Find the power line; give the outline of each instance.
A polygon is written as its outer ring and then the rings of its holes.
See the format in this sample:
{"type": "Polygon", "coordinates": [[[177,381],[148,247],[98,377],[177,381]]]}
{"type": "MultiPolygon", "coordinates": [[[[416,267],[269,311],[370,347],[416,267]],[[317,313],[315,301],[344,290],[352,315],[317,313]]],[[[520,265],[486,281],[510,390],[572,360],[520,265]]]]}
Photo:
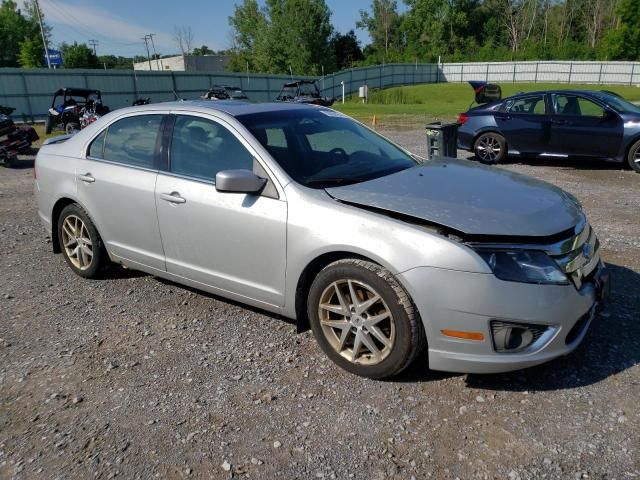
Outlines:
{"type": "Polygon", "coordinates": [[[82,27],[83,23],[79,20],[65,8],[62,7],[62,5],[56,4],[51,0],[44,0],[48,5],[64,17],[70,18],[76,22],[77,25],[63,24],[68,28],[83,36],[96,36],[102,38],[102,42],[109,45],[120,46],[130,46],[137,45],[139,42],[131,42],[127,43],[115,40],[97,31],[82,27]]]}

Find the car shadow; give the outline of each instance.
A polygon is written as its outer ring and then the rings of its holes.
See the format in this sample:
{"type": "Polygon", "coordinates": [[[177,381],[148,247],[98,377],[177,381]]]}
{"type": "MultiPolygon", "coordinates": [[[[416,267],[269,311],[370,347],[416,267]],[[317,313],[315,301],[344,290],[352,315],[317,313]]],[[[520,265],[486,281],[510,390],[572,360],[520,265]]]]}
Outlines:
{"type": "MultiPolygon", "coordinates": [[[[540,166],[566,168],[572,168],[578,170],[627,170],[626,165],[623,163],[598,159],[570,157],[568,158],[552,157],[514,156],[510,156],[499,164],[501,165],[519,165],[540,166]]],[[[478,161],[473,154],[465,153],[460,158],[474,161],[478,161]]]]}
{"type": "Polygon", "coordinates": [[[30,169],[34,167],[34,165],[35,161],[34,156],[30,155],[25,158],[25,156],[20,155],[16,161],[15,160],[11,167],[13,169],[30,169]]]}
{"type": "MultiPolygon", "coordinates": [[[[581,345],[568,355],[535,367],[503,374],[466,374],[465,382],[468,387],[497,391],[542,391],[570,389],[592,385],[632,367],[640,363],[640,322],[636,321],[640,307],[640,273],[619,265],[607,264],[612,276],[612,287],[610,296],[605,303],[602,310],[595,318],[581,345]]],[[[432,381],[459,375],[436,372],[430,372],[424,368],[426,359],[417,362],[395,381],[405,382],[432,381]]]]}

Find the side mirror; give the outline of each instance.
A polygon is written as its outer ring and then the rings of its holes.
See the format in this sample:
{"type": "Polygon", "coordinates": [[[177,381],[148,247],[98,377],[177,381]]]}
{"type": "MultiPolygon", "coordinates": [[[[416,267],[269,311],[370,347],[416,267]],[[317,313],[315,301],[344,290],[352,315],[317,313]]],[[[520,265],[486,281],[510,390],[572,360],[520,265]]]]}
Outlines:
{"type": "Polygon", "coordinates": [[[216,174],[215,183],[216,190],[220,192],[235,193],[245,193],[254,194],[259,192],[263,189],[267,182],[267,179],[256,176],[252,171],[243,169],[238,169],[236,170],[227,170],[221,171],[216,174]]]}

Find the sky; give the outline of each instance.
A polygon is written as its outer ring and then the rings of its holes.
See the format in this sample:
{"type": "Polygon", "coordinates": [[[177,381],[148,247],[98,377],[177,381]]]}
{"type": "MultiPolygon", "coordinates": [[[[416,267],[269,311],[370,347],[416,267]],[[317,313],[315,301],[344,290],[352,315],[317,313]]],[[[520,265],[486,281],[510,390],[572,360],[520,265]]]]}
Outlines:
{"type": "MultiPolygon", "coordinates": [[[[153,33],[157,53],[168,54],[179,52],[172,35],[176,26],[190,26],[194,35],[194,46],[206,45],[215,50],[230,48],[231,31],[227,18],[233,14],[235,4],[242,0],[147,0],[39,0],[46,22],[53,27],[51,43],[53,48],[63,41],[68,42],[86,43],[91,39],[98,40],[97,55],[112,54],[125,56],[146,55],[145,45],[142,37],[148,33],[153,33]]],[[[331,19],[335,28],[343,34],[354,28],[361,9],[369,9],[372,0],[325,0],[332,13],[331,19]]],[[[361,30],[355,30],[363,46],[370,42],[367,33],[361,30]]]]}

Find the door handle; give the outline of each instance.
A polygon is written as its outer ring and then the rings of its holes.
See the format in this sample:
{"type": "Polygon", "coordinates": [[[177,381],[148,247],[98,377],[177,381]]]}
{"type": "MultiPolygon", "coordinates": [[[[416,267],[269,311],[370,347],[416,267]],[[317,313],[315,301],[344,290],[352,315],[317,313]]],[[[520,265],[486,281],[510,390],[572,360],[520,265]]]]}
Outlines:
{"type": "Polygon", "coordinates": [[[93,183],[95,182],[95,178],[90,174],[92,173],[86,173],[84,174],[78,175],[78,179],[86,183],[93,183]]]}
{"type": "Polygon", "coordinates": [[[161,199],[171,203],[178,204],[182,204],[186,202],[186,199],[180,196],[178,192],[172,192],[170,193],[163,193],[159,195],[161,199]]]}
{"type": "Polygon", "coordinates": [[[561,125],[567,125],[569,122],[567,120],[559,119],[552,119],[551,122],[552,124],[561,125]]]}
{"type": "Polygon", "coordinates": [[[510,120],[511,118],[511,116],[506,114],[501,114],[503,115],[496,115],[496,119],[497,118],[501,120],[510,120]]]}

